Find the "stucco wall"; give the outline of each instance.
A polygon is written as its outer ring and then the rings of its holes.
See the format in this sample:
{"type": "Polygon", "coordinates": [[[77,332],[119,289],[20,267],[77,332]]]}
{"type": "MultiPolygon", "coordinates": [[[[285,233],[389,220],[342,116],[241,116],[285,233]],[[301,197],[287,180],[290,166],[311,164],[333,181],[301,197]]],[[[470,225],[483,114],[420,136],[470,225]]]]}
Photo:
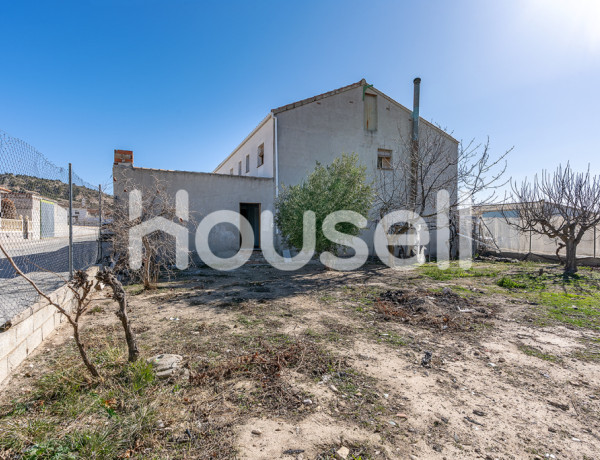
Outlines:
{"type": "MultiPolygon", "coordinates": [[[[238,176],[180,171],[157,170],[127,166],[114,166],[113,175],[115,179],[114,192],[118,205],[128,205],[128,193],[135,188],[142,190],[154,184],[156,178],[164,184],[166,193],[174,198],[178,190],[187,190],[189,197],[189,206],[190,216],[194,223],[190,228],[190,251],[195,252],[195,230],[200,221],[209,213],[220,210],[228,210],[239,212],[239,203],[260,203],[261,209],[273,211],[274,187],[272,178],[265,178],[238,176]]],[[[209,244],[214,253],[222,257],[228,256],[236,252],[239,248],[239,233],[231,226],[225,225],[212,231],[209,238],[209,244]]]]}
{"type": "Polygon", "coordinates": [[[14,192],[6,196],[13,201],[17,210],[17,215],[29,218],[30,220],[28,231],[28,239],[35,240],[40,240],[40,197],[29,193],[14,192]]]}
{"type": "MultiPolygon", "coordinates": [[[[376,131],[366,131],[364,124],[364,113],[363,90],[361,86],[277,114],[278,143],[279,184],[293,185],[302,181],[314,168],[317,161],[327,165],[343,153],[357,153],[361,164],[367,167],[367,173],[370,179],[377,181],[380,174],[387,173],[377,169],[378,148],[392,150],[392,162],[395,163],[399,156],[409,155],[406,149],[411,135],[412,125],[410,110],[395,103],[379,92],[373,89],[366,90],[377,95],[377,113],[378,125],[376,131]]],[[[361,234],[373,252],[372,247],[374,223],[361,234]]],[[[449,137],[442,135],[445,147],[456,155],[457,143],[449,137]]],[[[425,139],[434,129],[426,121],[421,119],[420,133],[425,139]]],[[[431,239],[436,238],[432,232],[431,239]]]]}
{"type": "Polygon", "coordinates": [[[238,175],[238,167],[240,160],[242,163],[242,176],[266,177],[267,178],[274,177],[274,164],[273,121],[270,116],[261,122],[255,131],[251,133],[231,155],[214,172],[220,174],[230,174],[231,169],[233,169],[233,175],[238,175]],[[264,163],[261,167],[257,166],[258,162],[258,149],[261,144],[264,144],[264,163]],[[246,173],[246,155],[250,155],[250,171],[246,173]]]}
{"type": "Polygon", "coordinates": [[[65,237],[69,235],[68,209],[62,207],[55,203],[54,206],[54,237],[65,237]]]}

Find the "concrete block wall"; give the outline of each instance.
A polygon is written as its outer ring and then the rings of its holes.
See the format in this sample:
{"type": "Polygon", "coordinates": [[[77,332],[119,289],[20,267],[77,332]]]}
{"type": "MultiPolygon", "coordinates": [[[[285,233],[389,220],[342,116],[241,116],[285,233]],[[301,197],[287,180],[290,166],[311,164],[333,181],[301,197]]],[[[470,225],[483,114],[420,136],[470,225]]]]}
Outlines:
{"type": "MultiPolygon", "coordinates": [[[[41,344],[52,335],[60,324],[66,322],[66,318],[52,305],[42,299],[12,319],[10,328],[0,334],[0,385],[7,380],[8,376],[41,344]]],[[[73,293],[66,285],[50,294],[50,298],[69,312],[77,304],[73,293]]],[[[98,267],[93,267],[87,271],[90,277],[95,276],[98,267]]]]}

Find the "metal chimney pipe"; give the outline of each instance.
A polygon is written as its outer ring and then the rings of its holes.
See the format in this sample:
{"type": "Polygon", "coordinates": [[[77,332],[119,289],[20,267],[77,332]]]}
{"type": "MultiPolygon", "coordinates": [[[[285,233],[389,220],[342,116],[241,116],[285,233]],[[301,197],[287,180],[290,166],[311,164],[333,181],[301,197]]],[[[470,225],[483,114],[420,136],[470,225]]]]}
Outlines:
{"type": "Polygon", "coordinates": [[[419,137],[418,135],[419,125],[419,115],[420,93],[420,88],[421,78],[418,77],[413,80],[414,86],[413,108],[412,117],[412,138],[413,142],[417,142],[419,137]]]}
{"type": "Polygon", "coordinates": [[[418,190],[417,185],[418,181],[417,174],[418,176],[419,153],[419,114],[420,92],[420,85],[421,79],[418,77],[413,80],[414,86],[414,93],[412,117],[412,137],[410,157],[411,162],[410,181],[410,194],[409,199],[412,206],[416,205],[418,190]]]}

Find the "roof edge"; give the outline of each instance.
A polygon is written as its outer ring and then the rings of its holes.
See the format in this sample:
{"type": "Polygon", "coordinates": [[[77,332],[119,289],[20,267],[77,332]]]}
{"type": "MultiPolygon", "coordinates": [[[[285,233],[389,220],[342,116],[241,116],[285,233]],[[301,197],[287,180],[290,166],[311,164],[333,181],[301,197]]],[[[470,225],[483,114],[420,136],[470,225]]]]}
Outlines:
{"type": "Polygon", "coordinates": [[[335,95],[355,88],[363,85],[368,84],[364,78],[359,81],[355,83],[342,87],[308,98],[276,108],[272,109],[271,112],[275,115],[282,112],[323,99],[327,97],[335,95]]]}
{"type": "MultiPolygon", "coordinates": [[[[450,140],[458,144],[461,143],[446,131],[427,120],[419,116],[419,121],[422,122],[429,127],[436,130],[442,134],[450,140]]],[[[412,115],[412,110],[408,108],[391,97],[374,87],[369,88],[374,91],[392,103],[404,110],[410,115],[412,115]]]]}
{"type": "MultiPolygon", "coordinates": [[[[133,170],[150,171],[165,173],[182,173],[198,175],[211,176],[215,176],[221,178],[247,179],[268,181],[272,181],[274,178],[269,177],[245,176],[222,174],[211,172],[188,171],[184,170],[170,170],[166,169],[152,168],[133,166],[129,166],[128,168],[133,170]]],[[[119,166],[114,166],[120,170],[122,170],[128,167],[119,166]]]]}
{"type": "Polygon", "coordinates": [[[273,116],[270,112],[242,141],[223,161],[221,161],[217,167],[213,169],[213,173],[224,165],[241,147],[243,147],[248,140],[273,116]]]}
{"type": "MultiPolygon", "coordinates": [[[[298,101],[276,108],[272,109],[271,112],[273,115],[299,107],[355,88],[368,84],[365,78],[364,78],[359,81],[346,86],[335,89],[321,94],[298,101]]],[[[408,108],[372,85],[369,85],[369,89],[374,91],[376,93],[407,112],[409,115],[412,114],[412,110],[408,108]]],[[[419,116],[419,120],[429,127],[438,131],[450,140],[458,144],[461,142],[438,126],[419,116]]]]}

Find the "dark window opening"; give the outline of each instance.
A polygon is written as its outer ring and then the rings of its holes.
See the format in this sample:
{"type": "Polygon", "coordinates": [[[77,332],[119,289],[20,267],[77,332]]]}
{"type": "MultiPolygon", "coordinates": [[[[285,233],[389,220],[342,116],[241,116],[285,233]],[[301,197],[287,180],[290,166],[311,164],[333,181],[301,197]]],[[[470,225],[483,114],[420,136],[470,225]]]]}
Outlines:
{"type": "Polygon", "coordinates": [[[378,149],[377,162],[377,169],[392,169],[392,151],[388,149],[378,149]]]}
{"type": "Polygon", "coordinates": [[[264,163],[264,144],[261,144],[258,148],[258,154],[257,167],[259,167],[263,165],[264,163]]]}

